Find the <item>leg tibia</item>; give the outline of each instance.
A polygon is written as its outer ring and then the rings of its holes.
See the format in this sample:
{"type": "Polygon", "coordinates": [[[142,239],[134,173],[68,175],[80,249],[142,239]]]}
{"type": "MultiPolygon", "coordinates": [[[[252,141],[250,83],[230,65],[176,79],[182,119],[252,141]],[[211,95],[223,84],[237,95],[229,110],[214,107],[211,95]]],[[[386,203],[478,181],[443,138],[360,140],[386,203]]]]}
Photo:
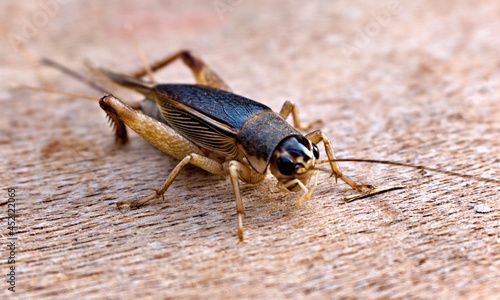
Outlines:
{"type": "MultiPolygon", "coordinates": [[[[190,69],[195,77],[197,83],[228,91],[232,91],[231,90],[228,85],[211,69],[205,64],[203,60],[196,56],[188,50],[181,50],[158,61],[150,65],[149,69],[154,72],[170,64],[176,60],[181,59],[186,66],[190,69]]],[[[146,76],[149,68],[142,68],[134,72],[130,73],[131,76],[136,77],[141,77],[146,76]]]]}

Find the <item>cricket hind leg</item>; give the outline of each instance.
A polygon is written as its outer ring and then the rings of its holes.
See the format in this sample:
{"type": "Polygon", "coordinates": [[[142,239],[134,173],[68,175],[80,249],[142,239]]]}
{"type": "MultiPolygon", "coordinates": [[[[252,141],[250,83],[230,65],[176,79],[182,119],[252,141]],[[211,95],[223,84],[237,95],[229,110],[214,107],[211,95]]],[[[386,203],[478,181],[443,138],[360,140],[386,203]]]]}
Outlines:
{"type": "Polygon", "coordinates": [[[236,207],[238,215],[238,236],[241,241],[243,238],[242,219],[244,214],[243,203],[239,187],[238,178],[245,182],[256,183],[260,181],[264,178],[264,174],[259,174],[249,167],[237,161],[233,161],[221,163],[206,157],[199,148],[178,134],[169,127],[151,118],[128,107],[115,97],[108,95],[101,99],[100,104],[103,109],[121,118],[128,126],[161,151],[171,156],[180,160],[178,164],[171,172],[163,184],[155,193],[144,199],[139,201],[119,201],[116,206],[128,205],[135,207],[143,205],[156,198],[163,195],[184,167],[188,164],[196,166],[212,174],[219,175],[229,175],[231,180],[236,200],[236,207]]]}
{"type": "Polygon", "coordinates": [[[167,66],[180,58],[186,66],[191,70],[198,84],[206,85],[215,88],[228,91],[232,90],[222,79],[218,74],[209,67],[207,65],[203,60],[188,50],[181,50],[177,52],[153,63],[147,67],[142,68],[128,74],[133,77],[141,78],[147,75],[149,70],[153,72],[167,66]]]}
{"type": "MultiPolygon", "coordinates": [[[[105,110],[105,111],[113,129],[115,136],[115,142],[122,145],[126,144],[128,141],[128,136],[125,124],[124,123],[118,116],[116,112],[112,111],[105,110]]],[[[102,103],[101,106],[102,108],[102,103]]]]}

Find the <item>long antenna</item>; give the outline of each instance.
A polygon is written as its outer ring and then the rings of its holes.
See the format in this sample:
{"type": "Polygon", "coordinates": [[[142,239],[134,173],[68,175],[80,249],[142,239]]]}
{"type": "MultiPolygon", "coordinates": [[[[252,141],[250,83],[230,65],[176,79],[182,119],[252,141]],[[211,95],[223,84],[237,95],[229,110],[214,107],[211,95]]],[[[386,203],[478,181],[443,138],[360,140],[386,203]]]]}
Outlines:
{"type": "Polygon", "coordinates": [[[11,87],[15,89],[26,90],[36,91],[54,94],[64,95],[72,98],[76,98],[85,99],[97,102],[98,97],[86,94],[72,92],[61,90],[51,88],[39,87],[34,87],[22,84],[15,84],[11,87]]]}
{"type": "MultiPolygon", "coordinates": [[[[401,162],[383,160],[371,159],[344,158],[336,159],[330,160],[336,162],[353,162],[370,163],[390,165],[406,167],[416,169],[434,172],[459,177],[476,180],[480,181],[489,182],[500,184],[500,179],[496,179],[484,177],[463,173],[462,173],[435,168],[422,165],[417,165],[401,162]]],[[[320,164],[326,164],[331,162],[328,160],[318,160],[317,163],[320,164]]]]}
{"type": "Polygon", "coordinates": [[[150,79],[153,84],[157,85],[158,83],[153,75],[153,71],[146,57],[145,51],[143,49],[140,45],[136,36],[135,33],[130,26],[130,24],[124,28],[128,32],[132,39],[134,46],[135,49],[139,58],[144,66],[146,73],[150,79]]]}
{"type": "Polygon", "coordinates": [[[103,93],[109,93],[106,89],[85,77],[78,73],[55,61],[47,58],[43,58],[40,60],[41,64],[54,68],[71,77],[88,85],[97,91],[103,93]]]}

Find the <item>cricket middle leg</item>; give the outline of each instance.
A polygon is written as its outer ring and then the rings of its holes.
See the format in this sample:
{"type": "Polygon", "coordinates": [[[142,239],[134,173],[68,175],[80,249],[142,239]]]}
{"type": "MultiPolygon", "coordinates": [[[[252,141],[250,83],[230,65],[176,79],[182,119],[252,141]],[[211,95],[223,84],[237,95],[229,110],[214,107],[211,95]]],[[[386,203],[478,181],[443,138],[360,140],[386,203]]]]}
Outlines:
{"type": "Polygon", "coordinates": [[[238,230],[237,232],[240,242],[242,242],[244,238],[243,233],[243,216],[245,215],[243,202],[240,191],[238,179],[248,183],[257,183],[263,180],[266,175],[258,173],[248,166],[236,160],[231,160],[227,165],[236,200],[236,206],[238,222],[238,230]]]}
{"type": "Polygon", "coordinates": [[[206,157],[193,153],[192,153],[181,160],[171,172],[165,181],[159,189],[155,193],[144,199],[139,201],[121,201],[117,202],[117,206],[128,205],[132,207],[136,207],[141,206],[145,204],[154,199],[164,195],[167,190],[176,178],[181,171],[186,165],[191,164],[205,170],[210,173],[218,175],[222,175],[226,173],[226,172],[221,164],[206,157]]]}
{"type": "Polygon", "coordinates": [[[298,111],[296,106],[294,102],[287,100],[283,105],[279,113],[280,117],[286,120],[291,113],[292,116],[294,129],[295,127],[297,130],[301,130],[306,131],[315,126],[320,126],[322,123],[321,119],[304,126],[300,121],[298,117],[298,111]]]}

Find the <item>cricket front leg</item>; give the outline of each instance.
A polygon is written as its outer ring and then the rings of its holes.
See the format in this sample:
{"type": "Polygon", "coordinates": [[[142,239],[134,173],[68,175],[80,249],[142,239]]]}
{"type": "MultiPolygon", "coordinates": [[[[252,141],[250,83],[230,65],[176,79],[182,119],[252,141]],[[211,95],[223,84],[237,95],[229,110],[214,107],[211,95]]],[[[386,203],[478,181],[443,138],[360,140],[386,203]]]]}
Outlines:
{"type": "Polygon", "coordinates": [[[235,196],[236,200],[236,206],[238,222],[238,229],[237,234],[241,243],[244,239],[243,232],[243,216],[245,215],[243,202],[240,191],[239,186],[239,179],[245,182],[250,183],[257,183],[264,179],[265,175],[258,173],[252,169],[248,166],[238,161],[234,160],[228,163],[228,167],[230,178],[235,196]]]}
{"type": "Polygon", "coordinates": [[[283,192],[289,192],[288,188],[291,186],[297,185],[304,192],[297,199],[295,204],[297,208],[301,206],[303,202],[308,201],[311,197],[313,192],[317,186],[318,178],[318,170],[316,170],[314,174],[315,175],[315,179],[313,185],[309,188],[308,188],[298,179],[294,179],[284,184],[280,182],[279,181],[277,187],[283,192]]]}
{"type": "Polygon", "coordinates": [[[316,130],[306,135],[306,138],[312,142],[312,143],[317,144],[322,141],[325,147],[325,149],[332,171],[332,175],[335,175],[336,180],[339,178],[349,185],[350,187],[359,192],[363,192],[364,189],[368,189],[369,191],[373,190],[374,186],[367,184],[358,184],[342,173],[342,172],[335,161],[335,157],[332,148],[331,144],[327,136],[319,130],[316,130]]]}
{"type": "Polygon", "coordinates": [[[228,91],[231,91],[230,87],[223,81],[219,75],[210,68],[207,65],[203,60],[188,50],[181,50],[158,61],[153,63],[148,67],[137,70],[135,72],[129,73],[130,76],[139,78],[147,75],[149,70],[154,72],[170,64],[180,58],[186,66],[192,71],[197,83],[228,91]]]}

